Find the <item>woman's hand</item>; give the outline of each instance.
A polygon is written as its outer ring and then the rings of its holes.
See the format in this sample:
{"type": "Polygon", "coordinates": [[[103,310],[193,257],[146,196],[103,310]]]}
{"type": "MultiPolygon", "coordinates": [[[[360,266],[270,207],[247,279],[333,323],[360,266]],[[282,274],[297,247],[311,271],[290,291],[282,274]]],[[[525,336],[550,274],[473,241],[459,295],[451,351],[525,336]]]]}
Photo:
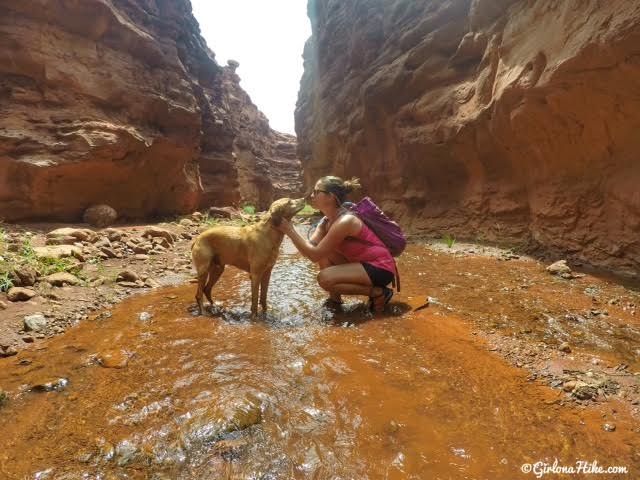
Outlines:
{"type": "Polygon", "coordinates": [[[288,235],[292,232],[293,228],[293,226],[288,220],[283,218],[278,226],[274,227],[278,230],[283,233],[288,235]]]}

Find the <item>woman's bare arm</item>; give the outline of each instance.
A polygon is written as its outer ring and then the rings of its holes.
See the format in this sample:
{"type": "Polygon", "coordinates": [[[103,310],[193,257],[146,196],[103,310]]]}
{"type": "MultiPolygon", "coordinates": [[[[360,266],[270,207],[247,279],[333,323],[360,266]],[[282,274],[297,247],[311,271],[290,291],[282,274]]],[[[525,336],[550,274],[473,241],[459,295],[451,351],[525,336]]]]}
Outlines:
{"type": "Polygon", "coordinates": [[[327,230],[327,218],[323,216],[323,219],[319,222],[310,238],[310,242],[315,246],[317,246],[326,234],[327,230]]]}
{"type": "Polygon", "coordinates": [[[328,230],[317,246],[315,246],[298,234],[290,223],[284,219],[278,229],[288,235],[300,253],[311,261],[316,262],[324,258],[328,258],[336,249],[341,242],[348,236],[357,236],[362,226],[359,219],[351,215],[344,215],[337,220],[328,230]]]}

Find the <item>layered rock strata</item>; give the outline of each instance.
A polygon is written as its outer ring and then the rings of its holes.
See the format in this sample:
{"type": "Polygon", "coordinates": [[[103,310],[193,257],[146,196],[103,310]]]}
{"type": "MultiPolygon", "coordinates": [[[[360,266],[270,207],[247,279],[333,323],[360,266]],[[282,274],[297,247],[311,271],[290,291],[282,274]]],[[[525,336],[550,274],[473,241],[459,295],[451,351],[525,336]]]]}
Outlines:
{"type": "Polygon", "coordinates": [[[125,219],[192,211],[200,206],[233,204],[243,202],[268,204],[274,191],[271,175],[279,176],[279,166],[269,162],[277,148],[278,133],[271,130],[266,120],[239,85],[234,62],[221,67],[200,34],[189,0],[88,0],[81,2],[54,0],[28,2],[8,0],[0,4],[0,218],[10,221],[29,219],[79,221],[85,208],[95,204],[109,204],[125,219]]]}
{"type": "Polygon", "coordinates": [[[357,0],[349,2],[310,0],[309,9],[313,33],[305,48],[305,69],[296,114],[299,149],[307,183],[326,173],[361,176],[366,190],[413,232],[527,243],[577,259],[631,274],[640,268],[640,163],[640,3],[628,0],[571,2],[514,0],[469,0],[415,2],[404,0],[357,0]]]}

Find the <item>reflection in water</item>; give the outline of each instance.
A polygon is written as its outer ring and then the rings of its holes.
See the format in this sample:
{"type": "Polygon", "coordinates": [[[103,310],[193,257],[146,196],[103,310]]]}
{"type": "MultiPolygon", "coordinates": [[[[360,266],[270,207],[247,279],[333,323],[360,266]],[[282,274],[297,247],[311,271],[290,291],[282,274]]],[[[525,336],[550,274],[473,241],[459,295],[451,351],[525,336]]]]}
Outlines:
{"type": "MultiPolygon", "coordinates": [[[[3,364],[0,385],[12,394],[12,401],[0,411],[0,478],[110,479],[185,479],[236,478],[240,479],[527,478],[519,471],[522,463],[558,459],[570,464],[581,458],[605,464],[634,466],[637,437],[629,431],[603,432],[597,413],[561,408],[553,403],[557,393],[525,381],[524,374],[507,366],[472,340],[466,325],[455,316],[435,315],[432,308],[417,310],[395,301],[391,314],[372,318],[360,299],[351,299],[340,314],[323,309],[324,294],[317,288],[313,266],[295,255],[283,255],[274,271],[269,294],[271,309],[261,321],[252,322],[249,313],[250,288],[245,273],[226,272],[213,293],[219,303],[206,318],[191,315],[194,285],[167,289],[126,301],[108,316],[86,323],[3,364]],[[60,379],[69,380],[63,387],[32,391],[35,385],[60,385],[60,379]]],[[[403,278],[406,290],[417,290],[416,284],[403,278]]]]}

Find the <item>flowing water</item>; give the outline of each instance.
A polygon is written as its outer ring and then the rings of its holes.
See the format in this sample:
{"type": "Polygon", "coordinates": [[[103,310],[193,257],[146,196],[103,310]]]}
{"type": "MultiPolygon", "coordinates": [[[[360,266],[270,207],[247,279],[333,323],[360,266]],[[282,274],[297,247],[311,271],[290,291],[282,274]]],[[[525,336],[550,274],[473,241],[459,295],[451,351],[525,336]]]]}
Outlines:
{"type": "MultiPolygon", "coordinates": [[[[629,467],[631,474],[599,478],[639,478],[638,434],[620,427],[616,432],[603,432],[601,413],[595,409],[580,410],[555,404],[559,392],[526,380],[526,372],[510,367],[471,335],[468,321],[442,308],[418,308],[424,301],[424,288],[417,275],[425,252],[414,247],[412,273],[403,277],[403,300],[393,301],[389,313],[372,318],[359,298],[350,298],[342,314],[323,308],[324,295],[315,282],[315,267],[286,248],[271,278],[269,314],[257,321],[250,320],[248,275],[229,268],[213,291],[217,304],[208,316],[193,315],[194,284],[170,287],[130,299],[57,337],[0,364],[0,384],[12,397],[0,412],[0,479],[499,479],[536,478],[521,472],[522,464],[543,461],[575,466],[576,459],[629,467]]],[[[553,478],[584,478],[573,476],[549,475],[553,478]]]]}

